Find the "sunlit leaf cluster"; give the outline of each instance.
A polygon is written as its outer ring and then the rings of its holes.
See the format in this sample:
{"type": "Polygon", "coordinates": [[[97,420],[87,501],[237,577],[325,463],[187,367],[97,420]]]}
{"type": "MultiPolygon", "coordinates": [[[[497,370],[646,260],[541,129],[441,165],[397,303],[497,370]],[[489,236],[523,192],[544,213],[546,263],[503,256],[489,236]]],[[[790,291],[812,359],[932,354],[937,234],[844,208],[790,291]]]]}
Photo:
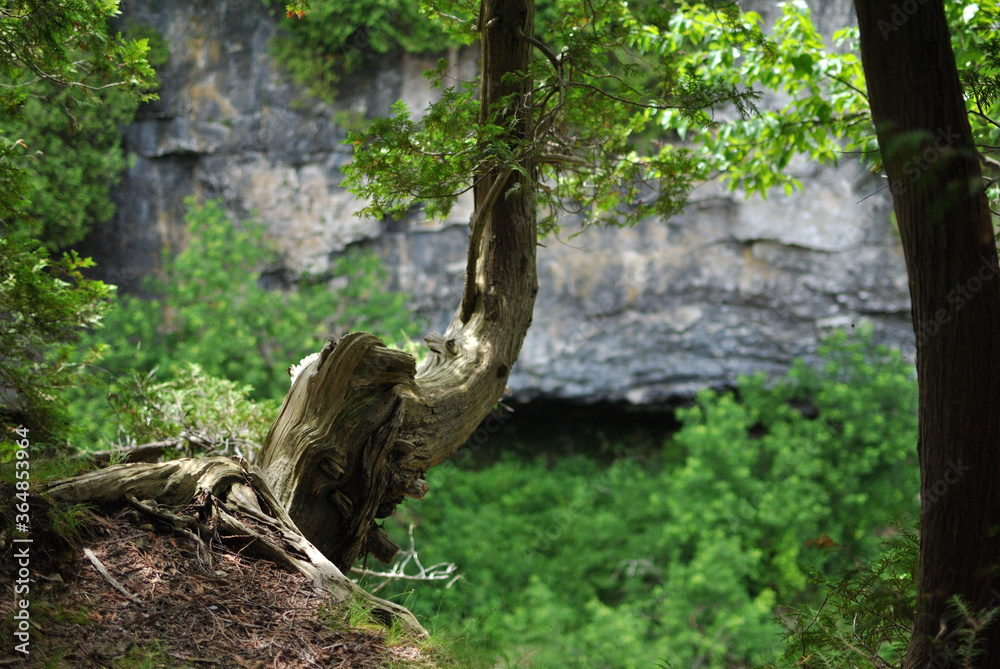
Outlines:
{"type": "MultiPolygon", "coordinates": [[[[693,184],[718,177],[730,188],[764,196],[777,186],[789,193],[800,186],[805,161],[835,163],[845,156],[859,157],[875,174],[882,170],[867,98],[856,27],[843,27],[828,38],[817,30],[804,0],[778,3],[779,17],[769,26],[758,13],[740,11],[735,3],[674,2],[670,3],[559,0],[539,4],[531,79],[535,83],[530,97],[521,102],[532,121],[529,137],[515,141],[471,125],[474,104],[470,91],[448,90],[423,118],[397,107],[395,117],[351,138],[360,154],[347,183],[373,203],[364,213],[400,216],[409,206],[424,204],[432,217],[445,214],[456,194],[468,188],[502,153],[532,172],[542,231],[557,229],[562,222],[629,224],[649,215],[668,216],[682,207],[693,184]],[[441,121],[450,114],[457,122],[441,121]]],[[[958,65],[966,86],[972,128],[989,178],[1000,178],[1000,163],[988,157],[1000,149],[1000,128],[996,121],[1000,44],[995,25],[1000,9],[995,0],[974,3],[963,0],[947,4],[958,65]]],[[[435,3],[439,17],[455,17],[462,30],[475,30],[470,3],[435,3]]],[[[990,181],[992,198],[1000,198],[996,181],[990,181]]]]}
{"type": "Polygon", "coordinates": [[[554,230],[567,215],[588,222],[628,223],[653,212],[668,216],[680,208],[699,169],[697,157],[683,144],[667,141],[657,117],[669,109],[697,124],[705,118],[705,110],[728,105],[747,115],[755,109],[756,93],[739,84],[705,80],[674,54],[657,50],[648,35],[660,29],[647,23],[651,16],[662,23],[671,11],[609,0],[598,2],[563,0],[551,11],[544,5],[536,37],[525,37],[534,47],[535,58],[528,73],[534,87],[525,100],[500,100],[498,107],[516,105],[531,121],[526,138],[507,132],[492,120],[502,116],[498,108],[478,125],[472,93],[459,87],[443,88],[442,97],[418,120],[406,108],[396,107],[395,116],[351,137],[359,156],[349,169],[348,185],[373,202],[365,213],[398,215],[414,204],[426,205],[428,215],[444,215],[458,193],[469,188],[486,170],[501,166],[531,174],[543,230],[554,230]]]}
{"type": "Polygon", "coordinates": [[[369,205],[359,213],[380,218],[386,216],[403,217],[414,201],[425,201],[427,215],[444,217],[460,194],[471,188],[468,177],[496,163],[490,157],[510,151],[498,138],[503,130],[496,124],[478,124],[479,105],[472,90],[451,87],[443,90],[441,98],[422,118],[415,118],[402,100],[393,106],[393,116],[374,120],[365,131],[352,134],[351,138],[356,151],[355,160],[343,168],[350,182],[370,197],[369,205]],[[380,176],[384,174],[393,174],[391,187],[380,176]]]}
{"type": "MultiPolygon", "coordinates": [[[[765,94],[760,113],[747,119],[731,113],[696,127],[675,111],[664,112],[661,123],[690,143],[703,161],[705,178],[719,177],[732,188],[764,196],[774,187],[783,187],[786,193],[802,186],[793,159],[835,163],[844,155],[859,158],[876,174],[881,173],[881,159],[871,119],[856,27],[841,28],[828,41],[814,26],[809,8],[803,0],[778,3],[782,13],[773,26],[765,27],[761,17],[753,12],[722,14],[696,2],[675,13],[670,32],[661,36],[672,52],[683,51],[705,80],[741,82],[765,94]]],[[[1000,7],[995,0],[980,2],[958,1],[946,3],[957,64],[965,86],[971,126],[989,176],[1000,177],[1000,164],[991,164],[989,155],[1000,150],[1000,127],[996,122],[1000,42],[996,30],[1000,7]]],[[[989,187],[995,210],[1000,193],[994,180],[989,187]]]]}
{"type": "Polygon", "coordinates": [[[814,160],[836,162],[845,151],[863,155],[876,149],[864,88],[863,70],[853,42],[857,39],[856,29],[843,28],[833,36],[834,49],[827,49],[824,37],[816,30],[804,1],[780,3],[782,14],[766,32],[761,16],[753,12],[722,14],[696,2],[675,15],[670,32],[660,36],[669,51],[684,52],[700,78],[754,86],[766,96],[758,114],[743,118],[726,111],[694,127],[685,118],[669,110],[660,117],[664,128],[675,132],[702,157],[703,178],[721,177],[730,187],[765,196],[770,189],[780,185],[787,192],[802,186],[789,164],[797,154],[814,160]]]}

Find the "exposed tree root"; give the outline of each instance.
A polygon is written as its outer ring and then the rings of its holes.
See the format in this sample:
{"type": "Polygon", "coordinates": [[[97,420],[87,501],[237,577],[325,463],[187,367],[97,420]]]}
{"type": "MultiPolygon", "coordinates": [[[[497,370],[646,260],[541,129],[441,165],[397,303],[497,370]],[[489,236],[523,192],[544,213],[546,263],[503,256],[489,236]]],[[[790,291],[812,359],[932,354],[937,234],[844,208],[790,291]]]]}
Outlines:
{"type": "MultiPolygon", "coordinates": [[[[431,353],[417,369],[412,355],[386,348],[379,338],[366,332],[348,334],[296,366],[292,385],[253,467],[219,457],[121,465],[49,485],[52,496],[79,502],[131,504],[197,544],[207,567],[211,558],[205,544],[220,538],[312,577],[340,601],[360,590],[343,574],[366,552],[387,563],[399,551],[375,521],[390,516],[405,497],[421,498],[427,490],[424,472],[447,459],[464,443],[500,398],[529,326],[538,289],[535,252],[537,225],[532,181],[533,157],[524,155],[519,169],[491,164],[475,175],[475,203],[464,293],[461,307],[444,333],[426,336],[431,353]]],[[[533,4],[519,0],[485,0],[481,7],[482,72],[481,119],[508,129],[512,147],[531,134],[531,112],[525,105],[533,88],[529,72],[532,56],[533,4]]],[[[378,614],[399,620],[411,634],[426,634],[406,609],[364,593],[378,614]]]]}
{"type": "Polygon", "coordinates": [[[211,559],[207,544],[218,539],[238,546],[241,550],[254,553],[307,576],[328,591],[335,602],[344,601],[353,595],[368,599],[375,613],[388,622],[396,619],[408,633],[416,637],[426,637],[426,632],[409,611],[400,606],[369,594],[355,584],[306,539],[277,501],[257,469],[243,466],[225,458],[175,460],[166,463],[120,465],[49,484],[47,491],[53,497],[73,502],[90,502],[108,505],[129,504],[154,518],[172,531],[192,539],[199,547],[198,553],[205,569],[211,569],[211,559]]]}

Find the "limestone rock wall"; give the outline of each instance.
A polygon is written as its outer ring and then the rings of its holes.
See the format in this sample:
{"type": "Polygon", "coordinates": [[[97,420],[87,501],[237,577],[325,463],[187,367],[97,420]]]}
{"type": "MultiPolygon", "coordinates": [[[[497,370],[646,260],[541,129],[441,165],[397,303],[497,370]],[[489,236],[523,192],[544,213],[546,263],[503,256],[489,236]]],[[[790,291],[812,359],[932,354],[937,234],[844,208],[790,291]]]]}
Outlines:
{"type": "MultiPolygon", "coordinates": [[[[913,350],[905,269],[899,244],[889,220],[890,202],[878,181],[848,160],[838,170],[801,165],[805,192],[750,200],[708,184],[698,188],[683,215],[622,230],[589,230],[571,239],[548,238],[539,250],[540,289],[534,323],[508,385],[518,399],[622,400],[643,405],[690,393],[704,386],[730,384],[739,373],[781,372],[795,356],[810,354],[825,331],[869,321],[881,340],[913,350]]],[[[342,166],[351,158],[345,131],[334,122],[338,111],[382,115],[400,97],[418,109],[432,94],[420,75],[435,59],[388,55],[345,81],[336,107],[318,104],[289,82],[269,56],[269,41],[280,23],[259,0],[124,0],[124,19],[154,26],[169,43],[170,60],[160,71],[160,101],[145,106],[124,137],[134,161],[118,191],[119,212],[113,222],[93,234],[85,250],[98,257],[108,279],[128,290],[139,290],[141,276],[157,267],[162,246],[183,244],[184,197],[221,198],[239,218],[255,214],[278,240],[284,264],[292,271],[325,272],[336,254],[352,244],[376,248],[393,274],[393,287],[412,293],[412,305],[433,329],[442,329],[459,304],[470,203],[464,202],[446,222],[379,221],[352,216],[358,202],[340,186],[342,166]]],[[[821,3],[817,16],[830,30],[850,20],[850,0],[821,3]]],[[[474,73],[474,57],[452,54],[457,67],[474,73]]],[[[758,2],[763,13],[774,16],[773,3],[758,2]]]]}

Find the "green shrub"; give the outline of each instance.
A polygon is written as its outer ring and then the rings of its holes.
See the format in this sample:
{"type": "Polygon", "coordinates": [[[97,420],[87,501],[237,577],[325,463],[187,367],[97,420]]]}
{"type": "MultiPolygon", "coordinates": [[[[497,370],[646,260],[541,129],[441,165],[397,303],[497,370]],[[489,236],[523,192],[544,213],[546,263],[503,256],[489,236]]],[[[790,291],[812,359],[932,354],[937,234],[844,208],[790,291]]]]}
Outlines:
{"type": "Polygon", "coordinates": [[[818,606],[805,606],[786,618],[788,633],[783,661],[770,666],[796,667],[807,666],[822,669],[850,666],[860,669],[886,669],[900,666],[912,629],[916,599],[916,580],[918,556],[918,543],[915,534],[904,531],[887,541],[882,554],[872,562],[856,568],[837,578],[828,578],[818,574],[814,581],[823,589],[824,597],[818,606]]]}
{"type": "MultiPolygon", "coordinates": [[[[771,551],[761,555],[768,581],[752,583],[754,588],[774,587],[781,596],[805,586],[807,576],[800,566],[804,539],[812,540],[810,546],[839,545],[842,551],[812,551],[819,566],[836,563],[840,556],[863,554],[874,549],[873,531],[892,525],[905,512],[915,512],[918,486],[916,454],[917,406],[915,374],[899,353],[871,344],[869,333],[851,339],[842,331],[832,336],[820,349],[823,365],[816,369],[798,360],[784,379],[769,387],[763,375],[739,380],[739,397],[703,392],[696,407],[679,412],[684,427],[674,439],[687,453],[688,463],[674,474],[674,485],[682,486],[684,505],[699,510],[702,523],[716,524],[724,520],[739,524],[747,552],[767,541],[771,551]]],[[[673,537],[697,542],[698,534],[673,537]]]]}
{"type": "Polygon", "coordinates": [[[65,254],[59,259],[51,259],[36,241],[0,237],[0,442],[12,438],[10,430],[22,425],[30,430],[29,439],[34,446],[52,448],[63,444],[69,420],[62,391],[80,382],[80,366],[76,361],[89,359],[94,354],[87,345],[76,348],[84,327],[96,324],[107,307],[113,288],[99,281],[86,280],[80,272],[93,264],[89,259],[81,259],[75,253],[65,254]]]}
{"type": "Polygon", "coordinates": [[[109,189],[119,181],[127,161],[121,148],[121,132],[133,117],[138,105],[135,96],[117,89],[108,89],[83,103],[73,100],[74,92],[49,84],[37,84],[30,98],[24,101],[17,117],[0,119],[0,134],[22,141],[23,150],[11,155],[15,164],[25,170],[27,188],[19,216],[7,225],[6,234],[38,238],[51,251],[63,249],[81,240],[95,224],[106,222],[115,212],[109,189]]]}
{"type": "Polygon", "coordinates": [[[7,47],[0,56],[0,171],[0,214],[0,229],[6,235],[36,238],[50,251],[60,251],[81,240],[94,225],[108,221],[115,210],[110,193],[127,164],[121,148],[121,131],[132,120],[140,102],[154,98],[155,76],[147,57],[149,39],[125,39],[111,31],[108,22],[119,13],[118,3],[13,2],[0,20],[7,47]]]}
{"type": "Polygon", "coordinates": [[[208,375],[196,364],[188,363],[180,366],[170,381],[155,383],[152,375],[142,376],[138,374],[113,382],[106,396],[114,419],[112,423],[119,427],[118,444],[123,447],[155,441],[177,439],[180,445],[174,449],[178,454],[189,457],[198,454],[252,457],[263,441],[278,410],[278,399],[258,401],[249,398],[253,388],[208,375]]]}
{"type": "Polygon", "coordinates": [[[834,575],[878,555],[878,535],[893,523],[912,518],[917,509],[916,392],[913,370],[898,354],[873,345],[868,335],[852,338],[838,333],[823,346],[821,367],[796,363],[787,376],[768,386],[762,377],[742,378],[736,394],[701,393],[695,406],[678,413],[683,426],[666,445],[658,464],[624,457],[606,468],[585,457],[563,458],[552,464],[507,459],[477,472],[446,465],[427,472],[430,490],[424,503],[406,505],[392,525],[402,538],[404,525],[414,521],[422,563],[455,562],[465,577],[446,590],[424,583],[391,586],[398,595],[412,587],[409,605],[436,625],[464,631],[476,653],[467,661],[493,667],[497,657],[538,667],[741,667],[773,661],[781,655],[784,627],[773,617],[779,606],[817,604],[821,593],[808,579],[811,573],[834,575]]]}
{"type": "MultiPolygon", "coordinates": [[[[917,584],[919,553],[917,535],[907,530],[892,531],[877,559],[852,569],[833,579],[818,573],[813,580],[822,589],[823,597],[819,604],[804,606],[781,619],[788,630],[783,659],[765,669],[808,667],[812,669],[900,669],[911,637],[918,597],[917,584]]],[[[973,666],[973,658],[981,654],[990,629],[1000,614],[995,597],[987,609],[975,610],[957,596],[951,600],[938,634],[931,642],[933,648],[931,666],[973,666]]]]}
{"type": "Polygon", "coordinates": [[[0,50],[0,452],[8,452],[11,427],[26,426],[31,444],[48,449],[65,443],[68,420],[61,391],[77,381],[78,364],[73,352],[82,327],[97,323],[112,288],[101,283],[85,280],[79,272],[91,263],[73,254],[50,258],[48,254],[82,238],[92,224],[111,215],[108,190],[125,163],[118,150],[120,124],[126,122],[140,100],[149,99],[153,73],[145,58],[146,44],[110,35],[107,22],[119,12],[118,2],[29,2],[5,3],[0,23],[4,48],[0,50]]]}

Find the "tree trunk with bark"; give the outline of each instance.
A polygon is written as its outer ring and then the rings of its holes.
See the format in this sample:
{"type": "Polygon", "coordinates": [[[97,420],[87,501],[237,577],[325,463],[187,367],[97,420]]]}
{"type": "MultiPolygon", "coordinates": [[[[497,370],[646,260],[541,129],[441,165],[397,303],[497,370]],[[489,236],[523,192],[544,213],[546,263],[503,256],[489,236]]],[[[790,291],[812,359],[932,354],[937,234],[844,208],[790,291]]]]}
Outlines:
{"type": "MultiPolygon", "coordinates": [[[[359,335],[328,348],[298,376],[265,442],[258,462],[277,497],[303,531],[339,566],[347,567],[367,551],[386,562],[398,550],[374,524],[375,519],[387,517],[405,496],[421,498],[426,490],[422,473],[450,457],[468,438],[500,398],[531,321],[537,282],[535,265],[536,229],[532,188],[523,175],[499,168],[476,176],[475,204],[462,306],[444,334],[426,337],[431,353],[415,371],[408,355],[383,349],[376,343],[359,335]]],[[[519,74],[528,71],[532,47],[516,33],[533,34],[533,3],[523,0],[487,0],[482,3],[480,22],[482,38],[482,117],[496,112],[496,103],[512,93],[516,103],[501,111],[498,121],[512,128],[512,141],[525,136],[530,122],[528,100],[530,81],[519,74]]]]}
{"type": "MultiPolygon", "coordinates": [[[[997,255],[991,216],[957,71],[942,0],[892,4],[881,0],[855,0],[861,35],[861,52],[879,144],[892,195],[908,271],[914,329],[916,334],[919,393],[920,528],[919,595],[916,622],[904,664],[907,669],[959,666],[960,634],[976,625],[955,612],[951,599],[957,596],[975,611],[1000,606],[1000,485],[1000,288],[997,255]]],[[[1000,667],[1000,636],[995,623],[977,634],[984,652],[964,667],[1000,667]]]]}
{"type": "MultiPolygon", "coordinates": [[[[75,501],[128,502],[199,538],[223,528],[242,537],[265,555],[323,581],[338,601],[357,589],[342,573],[367,552],[386,562],[399,550],[376,525],[405,497],[421,498],[427,490],[423,472],[449,458],[468,438],[500,398],[531,321],[537,286],[535,251],[537,239],[533,186],[523,173],[496,165],[475,176],[475,202],[462,304],[445,333],[426,336],[431,353],[418,368],[409,354],[389,349],[369,333],[353,333],[328,344],[299,371],[253,466],[221,459],[181,460],[167,463],[120,465],[49,486],[51,495],[75,501]]],[[[527,77],[534,21],[532,0],[483,0],[479,22],[482,43],[481,116],[509,128],[508,141],[514,149],[530,130],[530,81],[527,77]]],[[[378,610],[401,617],[412,630],[421,629],[403,608],[372,597],[378,610]]],[[[521,168],[533,174],[530,157],[523,157],[521,168]]]]}

